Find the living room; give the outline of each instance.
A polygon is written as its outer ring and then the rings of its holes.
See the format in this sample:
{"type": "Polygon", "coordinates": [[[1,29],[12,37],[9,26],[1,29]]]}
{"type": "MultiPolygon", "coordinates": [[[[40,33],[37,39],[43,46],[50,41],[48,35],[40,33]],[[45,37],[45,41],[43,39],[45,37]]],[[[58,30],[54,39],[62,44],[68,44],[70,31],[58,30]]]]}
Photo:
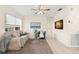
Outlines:
{"type": "MultiPolygon", "coordinates": [[[[18,50],[21,51],[20,53],[25,53],[25,51],[26,51],[27,54],[27,51],[29,51],[31,49],[29,46],[31,46],[30,43],[32,43],[34,45],[34,47],[32,46],[34,48],[33,52],[32,50],[30,52],[28,52],[28,55],[29,53],[48,53],[48,54],[51,53],[52,54],[52,53],[79,53],[79,42],[78,41],[79,36],[78,36],[79,34],[78,33],[79,32],[79,26],[78,25],[79,24],[79,20],[78,19],[79,17],[78,17],[79,11],[78,10],[79,10],[79,6],[74,6],[74,5],[67,5],[67,6],[66,5],[10,5],[8,6],[8,5],[2,5],[0,6],[0,18],[1,20],[0,20],[0,50],[2,53],[5,52],[6,50],[8,51],[8,50],[16,50],[8,53],[13,53],[13,52],[16,54],[16,51],[18,51],[18,50]],[[22,51],[20,50],[22,48],[24,49],[24,47],[28,48],[28,50],[26,49],[26,50],[24,50],[24,52],[22,52],[23,50],[22,51]],[[42,48],[40,48],[38,47],[38,44],[41,44],[41,46],[39,45],[40,47],[42,47],[42,48]],[[40,38],[43,38],[44,40],[41,40],[40,38]],[[25,46],[29,44],[29,46],[28,47],[25,46]],[[31,41],[29,41],[29,43],[28,43],[29,38],[31,41]],[[35,49],[38,51],[35,51],[35,49]],[[27,42],[28,44],[25,43],[27,42]],[[44,46],[46,46],[45,48],[44,46]],[[36,49],[38,47],[38,49],[36,49]],[[74,20],[74,19],[76,19],[74,20]],[[75,20],[77,20],[75,21],[75,20]],[[7,47],[9,47],[7,48],[7,47]],[[71,30],[72,29],[72,30],[71,30]],[[6,39],[6,40],[5,40],[6,39]],[[33,41],[33,42],[32,41],[33,41]],[[37,45],[37,46],[36,45],[37,45]],[[29,48],[28,47],[29,47],[29,48]],[[34,47],[35,47],[35,48],[34,47]],[[43,48],[43,49],[42,49],[43,48]],[[8,50],[7,50],[8,49],[8,50]],[[27,50],[27,51],[26,50],[27,50]]],[[[18,54],[19,52],[17,52],[18,54]]],[[[7,52],[6,52],[7,53],[7,52]]]]}

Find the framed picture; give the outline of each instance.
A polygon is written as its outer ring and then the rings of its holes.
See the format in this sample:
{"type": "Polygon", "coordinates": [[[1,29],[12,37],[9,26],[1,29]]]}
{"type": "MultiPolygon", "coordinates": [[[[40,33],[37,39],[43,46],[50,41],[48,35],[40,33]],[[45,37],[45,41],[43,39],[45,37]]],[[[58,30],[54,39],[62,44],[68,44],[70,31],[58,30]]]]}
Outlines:
{"type": "Polygon", "coordinates": [[[20,30],[20,27],[15,27],[15,30],[20,30]]]}
{"type": "Polygon", "coordinates": [[[30,27],[30,28],[35,29],[40,29],[41,27],[41,23],[39,22],[31,22],[30,27]]]}
{"type": "Polygon", "coordinates": [[[8,28],[5,28],[5,32],[8,32],[8,28]]]}
{"type": "Polygon", "coordinates": [[[10,27],[9,26],[8,31],[12,32],[10,31],[14,31],[14,27],[10,27]]]}
{"type": "Polygon", "coordinates": [[[63,29],[63,19],[61,20],[59,20],[55,22],[55,29],[63,29]]]}

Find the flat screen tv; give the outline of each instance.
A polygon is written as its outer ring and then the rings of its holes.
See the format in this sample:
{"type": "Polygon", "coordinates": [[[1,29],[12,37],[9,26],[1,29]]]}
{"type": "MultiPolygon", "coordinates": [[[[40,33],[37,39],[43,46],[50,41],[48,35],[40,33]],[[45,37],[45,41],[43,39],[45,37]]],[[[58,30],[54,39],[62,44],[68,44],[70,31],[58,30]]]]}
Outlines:
{"type": "Polygon", "coordinates": [[[59,20],[55,22],[55,29],[63,29],[63,19],[61,20],[59,20]]]}

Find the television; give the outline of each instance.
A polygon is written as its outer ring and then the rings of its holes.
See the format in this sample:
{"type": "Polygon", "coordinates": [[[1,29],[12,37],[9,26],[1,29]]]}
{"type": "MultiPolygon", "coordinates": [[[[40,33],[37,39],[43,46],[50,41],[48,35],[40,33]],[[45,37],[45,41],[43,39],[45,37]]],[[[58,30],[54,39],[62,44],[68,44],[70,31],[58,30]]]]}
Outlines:
{"type": "Polygon", "coordinates": [[[55,22],[55,29],[63,29],[63,19],[61,20],[59,20],[55,22]]]}

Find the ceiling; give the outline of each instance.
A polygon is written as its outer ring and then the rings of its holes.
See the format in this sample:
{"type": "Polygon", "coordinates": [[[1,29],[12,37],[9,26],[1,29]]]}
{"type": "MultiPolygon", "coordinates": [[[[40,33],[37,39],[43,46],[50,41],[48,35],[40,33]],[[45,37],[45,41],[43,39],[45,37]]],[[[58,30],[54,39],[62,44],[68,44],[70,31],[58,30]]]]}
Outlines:
{"type": "MultiPolygon", "coordinates": [[[[36,15],[32,9],[37,9],[38,7],[38,5],[9,5],[8,7],[12,8],[14,10],[23,16],[37,16],[37,13],[36,15]]],[[[59,11],[56,11],[60,8],[64,8],[66,6],[62,5],[44,5],[45,8],[49,8],[51,10],[44,13],[46,14],[42,15],[43,16],[52,16],[57,12],[59,11]]],[[[43,6],[43,5],[42,4],[42,6],[43,6]]],[[[39,15],[38,14],[38,16],[39,16],[39,15]]]]}

